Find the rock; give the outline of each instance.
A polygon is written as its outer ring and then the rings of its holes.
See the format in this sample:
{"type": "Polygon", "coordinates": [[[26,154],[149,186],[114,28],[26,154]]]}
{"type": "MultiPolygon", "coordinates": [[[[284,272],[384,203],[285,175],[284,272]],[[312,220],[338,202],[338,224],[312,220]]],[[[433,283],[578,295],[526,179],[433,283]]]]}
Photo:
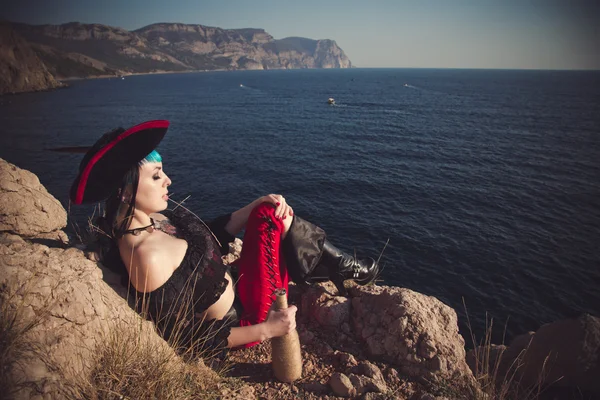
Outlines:
{"type": "Polygon", "coordinates": [[[4,306],[16,314],[22,324],[35,323],[26,335],[39,350],[21,358],[12,371],[12,375],[24,381],[31,381],[50,386],[46,388],[53,396],[61,397],[64,383],[88,371],[96,348],[117,329],[121,330],[128,326],[132,331],[129,336],[143,336],[142,341],[148,341],[167,352],[171,351],[163,340],[156,335],[153,325],[149,322],[145,322],[127,306],[126,302],[104,283],[96,264],[86,259],[81,251],[73,248],[65,250],[15,240],[14,236],[3,232],[0,236],[0,295],[4,306]],[[23,310],[32,310],[28,314],[23,310]],[[59,375],[52,371],[60,371],[59,375]]]}
{"type": "Polygon", "coordinates": [[[298,330],[299,334],[300,342],[305,345],[313,342],[315,336],[310,330],[306,329],[300,329],[298,330]]]}
{"type": "Polygon", "coordinates": [[[359,363],[355,369],[358,374],[364,375],[377,381],[386,382],[382,374],[380,368],[368,361],[364,361],[359,363]]]}
{"type": "Polygon", "coordinates": [[[600,330],[600,318],[588,314],[584,314],[579,317],[557,321],[543,325],[534,333],[529,333],[515,338],[504,355],[502,365],[505,370],[519,356],[523,365],[517,371],[522,380],[523,384],[535,385],[539,380],[541,375],[543,385],[554,384],[559,387],[570,388],[591,393],[600,397],[600,330]]]}
{"type": "Polygon", "coordinates": [[[408,289],[383,286],[356,286],[351,289],[352,301],[352,319],[355,330],[366,344],[370,357],[380,358],[396,366],[405,374],[412,377],[452,380],[468,386],[474,384],[473,376],[465,361],[464,339],[458,334],[457,316],[455,311],[435,298],[417,293],[408,289]]]}
{"type": "Polygon", "coordinates": [[[7,232],[17,234],[25,237],[54,238],[61,240],[66,240],[66,234],[57,232],[66,226],[67,220],[66,212],[58,200],[50,194],[40,182],[37,176],[28,171],[19,168],[12,164],[0,158],[0,232],[7,232]]]}
{"type": "Polygon", "coordinates": [[[303,390],[314,393],[319,394],[324,394],[328,392],[329,392],[329,387],[326,385],[322,384],[318,382],[308,382],[310,383],[306,383],[302,384],[302,386],[303,390]]]}
{"type": "Polygon", "coordinates": [[[233,242],[229,243],[229,248],[230,250],[228,254],[222,256],[222,260],[225,265],[228,265],[234,263],[240,257],[241,253],[242,245],[243,243],[241,239],[237,238],[235,238],[233,242]]]}
{"type": "MultiPolygon", "coordinates": [[[[600,396],[600,332],[600,318],[588,314],[584,314],[579,317],[557,321],[543,325],[537,332],[531,332],[515,337],[508,347],[504,346],[491,345],[488,349],[480,347],[476,350],[480,352],[489,351],[489,368],[491,372],[495,365],[499,365],[496,374],[499,378],[497,385],[503,384],[501,377],[514,375],[514,380],[519,381],[522,387],[533,387],[540,383],[548,393],[553,390],[572,389],[573,394],[583,392],[592,396],[600,396]]],[[[469,364],[474,370],[474,351],[470,350],[468,358],[469,364]]]]}
{"type": "Polygon", "coordinates": [[[398,384],[400,381],[400,377],[398,371],[394,368],[389,367],[385,371],[385,381],[394,385],[398,384]]]}
{"type": "Polygon", "coordinates": [[[255,398],[255,392],[254,388],[248,385],[245,385],[238,389],[234,391],[228,388],[223,388],[220,392],[221,396],[220,398],[224,400],[244,400],[248,399],[255,398]]]}
{"type": "MultiPolygon", "coordinates": [[[[380,393],[371,392],[366,392],[368,393],[364,393],[360,400],[390,400],[390,396],[386,394],[380,393]]],[[[399,397],[397,393],[395,393],[393,399],[396,400],[403,400],[406,398],[404,397],[399,397]]]]}
{"type": "Polygon", "coordinates": [[[324,356],[329,355],[334,353],[333,349],[328,343],[324,342],[320,342],[320,343],[315,344],[315,348],[318,350],[319,354],[324,356]]]}
{"type": "Polygon", "coordinates": [[[378,381],[363,375],[351,374],[348,376],[357,394],[361,394],[369,392],[383,393],[387,391],[387,387],[384,381],[378,381]]]}
{"type": "Polygon", "coordinates": [[[339,396],[345,397],[349,397],[356,396],[357,393],[349,377],[342,373],[336,372],[330,377],[329,384],[335,394],[339,396]]]}
{"type": "Polygon", "coordinates": [[[353,355],[345,352],[340,352],[337,354],[339,362],[347,368],[351,368],[357,366],[358,362],[357,361],[353,355]]]}
{"type": "Polygon", "coordinates": [[[316,285],[310,288],[302,295],[302,310],[305,318],[308,318],[314,321],[319,325],[323,327],[328,327],[339,328],[342,324],[350,322],[350,301],[347,297],[333,296],[328,294],[326,285],[316,285]],[[310,311],[308,316],[304,310],[310,311]]]}

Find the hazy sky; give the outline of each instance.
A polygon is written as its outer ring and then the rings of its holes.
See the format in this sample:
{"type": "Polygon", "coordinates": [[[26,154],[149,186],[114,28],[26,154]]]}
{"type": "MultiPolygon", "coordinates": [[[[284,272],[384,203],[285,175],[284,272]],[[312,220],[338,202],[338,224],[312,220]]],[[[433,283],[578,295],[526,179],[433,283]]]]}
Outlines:
{"type": "Polygon", "coordinates": [[[590,0],[480,0],[464,1],[442,0],[366,0],[362,1],[346,0],[295,1],[279,0],[167,0],[160,1],[150,0],[12,0],[15,4],[1,7],[0,17],[8,20],[36,24],[58,24],[68,22],[99,23],[133,30],[155,22],[176,22],[207,25],[225,28],[263,28],[276,39],[292,36],[299,36],[317,39],[334,39],[356,67],[498,68],[577,69],[600,69],[600,1],[590,0]]]}

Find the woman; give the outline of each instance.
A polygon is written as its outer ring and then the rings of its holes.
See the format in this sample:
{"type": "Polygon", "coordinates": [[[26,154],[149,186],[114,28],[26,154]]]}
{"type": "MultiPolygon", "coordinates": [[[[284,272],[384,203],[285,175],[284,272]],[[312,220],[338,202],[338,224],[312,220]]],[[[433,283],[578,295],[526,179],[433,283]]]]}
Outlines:
{"type": "Polygon", "coordinates": [[[295,328],[295,305],[283,310],[271,309],[275,288],[287,289],[289,278],[301,284],[331,279],[345,296],[343,281],[350,278],[363,285],[374,280],[378,272],[378,264],[372,259],[358,259],[342,252],[329,243],[323,230],[295,215],[283,196],[274,194],[263,196],[242,208],[206,224],[183,206],[177,204],[173,210],[167,210],[171,181],[163,168],[162,159],[155,149],[164,136],[169,125],[168,121],[149,121],[126,130],[119,128],[102,136],[84,156],[70,193],[72,202],[78,204],[105,201],[104,215],[96,220],[103,246],[101,253],[103,263],[126,276],[139,303],[136,308],[152,319],[165,339],[182,350],[203,351],[225,347],[250,346],[270,338],[284,335],[295,328]],[[245,228],[243,247],[240,258],[232,268],[221,263],[221,255],[228,253],[228,244],[245,228]]]}

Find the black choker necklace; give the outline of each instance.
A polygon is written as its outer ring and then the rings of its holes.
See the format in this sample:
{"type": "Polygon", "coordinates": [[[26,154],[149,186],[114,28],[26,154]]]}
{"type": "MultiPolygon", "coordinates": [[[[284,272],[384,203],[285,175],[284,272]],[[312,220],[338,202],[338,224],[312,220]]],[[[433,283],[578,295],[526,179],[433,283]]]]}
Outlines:
{"type": "Polygon", "coordinates": [[[131,234],[135,236],[138,236],[141,232],[146,230],[151,227],[154,229],[156,229],[155,223],[153,219],[153,218],[150,217],[150,221],[151,223],[149,225],[142,227],[131,229],[124,231],[124,234],[131,234]]]}

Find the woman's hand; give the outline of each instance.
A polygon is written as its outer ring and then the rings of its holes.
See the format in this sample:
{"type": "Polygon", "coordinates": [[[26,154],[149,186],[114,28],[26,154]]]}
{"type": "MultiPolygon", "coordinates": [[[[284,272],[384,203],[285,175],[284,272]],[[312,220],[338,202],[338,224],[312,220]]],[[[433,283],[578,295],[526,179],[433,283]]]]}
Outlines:
{"type": "Polygon", "coordinates": [[[279,337],[289,333],[296,328],[296,321],[295,316],[297,311],[297,307],[293,305],[283,310],[276,310],[272,307],[269,311],[264,322],[254,325],[235,327],[231,327],[231,332],[228,338],[228,347],[232,348],[257,341],[263,341],[275,337],[279,337]]]}
{"type": "Polygon", "coordinates": [[[285,219],[289,216],[293,216],[293,210],[287,203],[285,199],[282,195],[278,194],[270,194],[260,198],[258,202],[267,202],[276,205],[275,217],[281,219],[285,219]]]}
{"type": "Polygon", "coordinates": [[[294,213],[292,208],[287,203],[284,197],[278,194],[268,194],[257,199],[240,209],[232,213],[229,221],[225,226],[225,230],[234,236],[241,231],[246,224],[252,210],[262,203],[266,202],[274,205],[276,208],[274,216],[283,221],[284,229],[282,237],[285,237],[292,223],[292,218],[287,219],[288,216],[293,217],[294,213]]]}
{"type": "Polygon", "coordinates": [[[271,308],[264,323],[266,328],[267,338],[279,337],[289,333],[296,328],[296,321],[295,317],[297,310],[296,306],[293,305],[283,310],[276,310],[271,308]]]}

